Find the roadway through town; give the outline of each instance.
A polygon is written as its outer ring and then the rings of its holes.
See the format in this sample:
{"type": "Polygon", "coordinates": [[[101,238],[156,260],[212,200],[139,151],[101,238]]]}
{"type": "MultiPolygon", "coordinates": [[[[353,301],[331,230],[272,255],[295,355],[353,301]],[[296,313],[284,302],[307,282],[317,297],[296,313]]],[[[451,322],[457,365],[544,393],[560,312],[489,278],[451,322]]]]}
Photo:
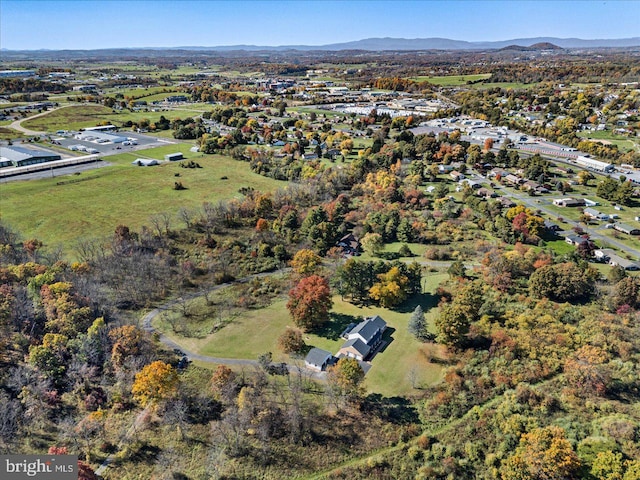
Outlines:
{"type": "MultiPolygon", "coordinates": [[[[572,220],[564,218],[564,222],[568,223],[575,227],[579,227],[588,232],[592,240],[598,240],[602,242],[605,242],[618,248],[621,252],[631,254],[638,260],[640,259],[640,251],[610,237],[602,234],[595,230],[587,228],[572,220]]],[[[537,197],[531,197],[527,194],[518,193],[510,191],[509,196],[514,199],[524,204],[534,211],[538,210],[550,216],[550,218],[558,218],[558,213],[547,208],[541,203],[539,199],[533,200],[537,197]]]]}

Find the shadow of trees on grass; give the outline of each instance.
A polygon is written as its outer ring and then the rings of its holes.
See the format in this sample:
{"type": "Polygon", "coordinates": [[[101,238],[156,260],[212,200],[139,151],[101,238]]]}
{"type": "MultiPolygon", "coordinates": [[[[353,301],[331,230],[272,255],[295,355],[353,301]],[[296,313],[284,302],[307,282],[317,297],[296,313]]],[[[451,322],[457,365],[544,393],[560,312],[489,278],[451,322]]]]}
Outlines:
{"type": "Polygon", "coordinates": [[[401,304],[394,308],[393,310],[402,313],[412,313],[419,304],[425,312],[429,309],[436,307],[440,299],[439,296],[428,293],[421,293],[419,294],[415,294],[410,297],[401,304]]]}
{"type": "Polygon", "coordinates": [[[349,324],[354,323],[360,323],[361,318],[351,315],[339,313],[332,313],[330,315],[330,320],[318,328],[314,329],[313,333],[317,334],[318,336],[332,340],[336,340],[340,338],[341,333],[346,329],[349,324]]]}

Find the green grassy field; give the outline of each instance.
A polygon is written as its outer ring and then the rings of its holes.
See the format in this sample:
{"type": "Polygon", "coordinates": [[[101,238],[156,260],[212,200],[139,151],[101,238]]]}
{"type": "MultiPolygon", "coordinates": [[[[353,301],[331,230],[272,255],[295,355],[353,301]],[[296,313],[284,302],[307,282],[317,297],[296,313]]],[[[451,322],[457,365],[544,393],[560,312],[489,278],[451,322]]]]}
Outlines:
{"type": "Polygon", "coordinates": [[[569,254],[574,251],[575,251],[575,247],[567,243],[562,238],[557,240],[547,241],[544,248],[550,248],[555,254],[560,255],[569,254]]]}
{"type": "Polygon", "coordinates": [[[26,135],[13,129],[5,126],[0,126],[0,140],[12,140],[23,136],[26,135]]]}
{"type": "Polygon", "coordinates": [[[178,90],[176,88],[163,86],[162,87],[158,86],[159,87],[140,88],[136,88],[120,89],[118,88],[110,89],[105,92],[107,96],[112,96],[116,94],[120,94],[126,97],[137,99],[143,99],[147,97],[165,92],[169,95],[175,94],[178,90]]]}
{"type": "Polygon", "coordinates": [[[80,174],[39,180],[11,182],[0,184],[1,218],[27,238],[37,237],[48,245],[64,245],[67,255],[73,243],[82,238],[92,238],[110,235],[118,224],[125,224],[135,229],[147,223],[150,216],[163,212],[175,213],[182,207],[192,208],[199,207],[204,202],[239,196],[238,188],[249,185],[259,191],[269,191],[285,184],[251,172],[246,164],[221,155],[196,156],[201,169],[181,169],[178,162],[166,163],[153,167],[137,167],[130,164],[138,157],[162,159],[165,154],[180,151],[187,157],[195,156],[189,150],[190,144],[177,144],[133,153],[125,153],[108,158],[112,166],[86,171],[80,174]],[[188,189],[181,191],[173,190],[174,183],[177,179],[188,189]]]}
{"type": "Polygon", "coordinates": [[[496,87],[504,89],[512,89],[516,90],[521,89],[527,89],[532,88],[538,84],[536,83],[530,83],[508,82],[492,82],[490,83],[481,83],[473,85],[473,88],[482,89],[496,88],[496,87]]]}
{"type": "Polygon", "coordinates": [[[491,77],[491,74],[477,74],[473,75],[461,75],[439,76],[421,76],[411,77],[408,79],[418,82],[428,82],[435,85],[444,86],[456,86],[465,85],[469,82],[488,79],[491,77]]]}
{"type": "Polygon", "coordinates": [[[77,130],[81,128],[91,127],[106,122],[120,127],[127,121],[136,122],[145,119],[155,123],[162,115],[169,119],[193,117],[198,115],[200,111],[183,110],[141,111],[132,112],[127,110],[115,111],[110,108],[98,105],[82,105],[78,106],[69,106],[53,111],[46,115],[26,120],[21,124],[26,128],[38,131],[54,132],[58,130],[77,130]]]}
{"type": "MultiPolygon", "coordinates": [[[[430,274],[425,280],[425,293],[408,300],[400,309],[392,310],[375,307],[360,307],[343,300],[338,296],[334,296],[334,304],[328,324],[323,327],[321,331],[305,334],[304,338],[307,345],[324,349],[335,353],[345,341],[338,336],[350,322],[359,322],[363,316],[381,315],[387,322],[389,328],[384,337],[388,344],[372,361],[372,368],[365,379],[369,391],[391,396],[413,392],[410,371],[415,370],[415,383],[417,387],[429,385],[440,380],[443,366],[429,362],[429,351],[435,346],[418,342],[406,329],[412,311],[418,303],[423,307],[431,329],[436,311],[437,298],[432,295],[439,283],[449,276],[445,274],[430,274]]],[[[277,338],[288,327],[294,327],[286,308],[286,299],[281,299],[264,308],[246,311],[216,332],[200,338],[187,338],[171,333],[167,335],[188,350],[201,354],[215,357],[256,359],[261,353],[272,352],[275,361],[299,362],[278,351],[277,338]]],[[[161,317],[153,324],[166,333],[170,330],[166,320],[161,317]]]]}
{"type": "Polygon", "coordinates": [[[576,133],[579,137],[591,140],[601,140],[606,141],[603,143],[610,143],[618,146],[619,150],[625,152],[631,150],[640,151],[640,141],[637,137],[633,138],[615,134],[611,131],[585,131],[576,133]]]}

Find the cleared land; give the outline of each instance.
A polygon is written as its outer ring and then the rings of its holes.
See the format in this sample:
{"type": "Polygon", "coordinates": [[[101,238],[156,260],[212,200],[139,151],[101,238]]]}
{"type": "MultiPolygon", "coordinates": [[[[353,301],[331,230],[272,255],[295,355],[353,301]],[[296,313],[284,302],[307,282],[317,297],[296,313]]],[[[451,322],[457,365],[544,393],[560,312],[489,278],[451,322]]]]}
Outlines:
{"type": "Polygon", "coordinates": [[[150,216],[164,212],[176,213],[181,207],[190,208],[200,207],[203,203],[239,196],[238,189],[245,186],[262,191],[271,191],[285,184],[251,172],[248,165],[225,156],[193,154],[189,151],[190,144],[176,144],[138,152],[118,154],[107,159],[114,165],[80,174],[41,180],[0,184],[0,198],[2,219],[27,238],[37,237],[48,245],[63,244],[67,249],[79,239],[100,237],[111,234],[117,225],[124,224],[136,229],[149,222],[150,216]],[[150,158],[163,159],[164,155],[179,151],[190,157],[195,156],[202,168],[181,168],[178,162],[166,163],[152,167],[137,167],[130,164],[137,158],[150,158]],[[181,181],[187,190],[177,191],[173,189],[175,181],[181,181]]]}
{"type": "Polygon", "coordinates": [[[136,122],[145,119],[155,123],[163,114],[168,120],[191,117],[200,113],[187,110],[179,110],[138,111],[132,112],[127,110],[115,111],[108,107],[97,105],[81,105],[64,107],[34,119],[28,119],[21,123],[23,127],[33,130],[51,132],[59,130],[76,130],[101,124],[112,124],[120,127],[127,121],[136,122]]]}
{"type": "Polygon", "coordinates": [[[617,145],[620,151],[626,152],[630,150],[640,151],[640,139],[628,137],[623,135],[618,135],[610,131],[586,131],[582,132],[578,132],[577,135],[582,138],[595,141],[601,141],[606,144],[612,144],[617,145]]]}
{"type": "MultiPolygon", "coordinates": [[[[305,334],[305,343],[336,353],[344,341],[339,335],[349,323],[359,321],[364,316],[380,315],[388,322],[388,328],[384,338],[389,343],[372,361],[372,367],[366,378],[367,390],[389,396],[411,393],[414,385],[419,388],[440,381],[443,369],[442,365],[429,361],[440,353],[435,345],[419,343],[407,330],[407,325],[415,305],[422,305],[431,329],[437,310],[437,297],[433,295],[440,282],[446,278],[447,274],[429,274],[425,281],[425,293],[411,298],[395,311],[377,307],[360,307],[343,300],[338,296],[334,296],[334,304],[329,322],[319,331],[305,334]],[[416,371],[415,378],[411,380],[412,370],[416,371]]],[[[166,315],[180,315],[177,311],[164,314],[154,322],[155,326],[185,348],[196,353],[215,357],[256,359],[261,354],[272,351],[275,361],[301,362],[279,352],[277,345],[278,336],[288,327],[294,327],[286,308],[286,300],[281,299],[264,308],[245,311],[222,321],[226,324],[214,333],[207,334],[201,338],[188,338],[172,333],[166,315]]],[[[218,318],[207,318],[199,321],[212,325],[218,322],[218,318]]]]}
{"type": "Polygon", "coordinates": [[[428,82],[435,85],[444,86],[454,86],[465,85],[469,82],[472,82],[480,80],[485,80],[490,78],[492,74],[477,74],[473,75],[461,75],[439,76],[421,76],[411,77],[408,79],[418,82],[428,82]]]}

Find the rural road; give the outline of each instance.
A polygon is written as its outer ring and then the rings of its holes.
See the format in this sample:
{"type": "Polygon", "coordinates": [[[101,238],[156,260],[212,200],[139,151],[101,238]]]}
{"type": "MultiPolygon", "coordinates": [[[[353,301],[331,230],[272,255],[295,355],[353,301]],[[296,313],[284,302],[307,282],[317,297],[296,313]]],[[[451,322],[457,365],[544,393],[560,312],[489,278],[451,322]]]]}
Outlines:
{"type": "Polygon", "coordinates": [[[57,107],[43,112],[35,115],[17,120],[13,122],[8,127],[29,135],[39,135],[47,133],[40,131],[35,131],[22,127],[21,123],[24,121],[29,120],[47,115],[52,112],[56,110],[73,106],[77,105],[64,105],[66,106],[57,107]]]}

